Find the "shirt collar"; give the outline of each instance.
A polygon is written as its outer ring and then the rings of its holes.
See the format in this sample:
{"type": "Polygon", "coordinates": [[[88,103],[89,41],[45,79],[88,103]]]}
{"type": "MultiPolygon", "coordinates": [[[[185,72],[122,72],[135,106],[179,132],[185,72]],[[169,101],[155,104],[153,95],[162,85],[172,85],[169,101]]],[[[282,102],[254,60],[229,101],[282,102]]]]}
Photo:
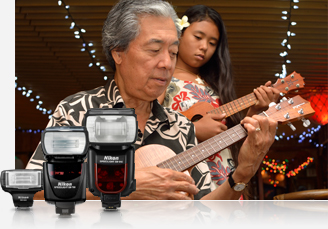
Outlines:
{"type": "MultiPolygon", "coordinates": [[[[118,88],[116,83],[114,79],[114,77],[108,79],[108,81],[105,86],[106,96],[108,101],[108,105],[114,108],[124,108],[125,106],[122,96],[121,96],[118,88]]],[[[161,122],[165,122],[169,123],[167,115],[164,110],[164,109],[159,103],[157,99],[155,99],[152,104],[152,115],[150,116],[153,116],[161,122]]]]}
{"type": "Polygon", "coordinates": [[[167,121],[168,123],[168,118],[164,110],[164,109],[159,103],[157,99],[156,98],[153,102],[152,111],[153,116],[157,118],[160,122],[164,122],[167,121]]]}
{"type": "Polygon", "coordinates": [[[106,95],[108,103],[108,105],[114,108],[121,108],[125,107],[125,105],[122,97],[120,94],[119,90],[113,77],[111,78],[109,78],[109,79],[105,86],[106,95]]]}

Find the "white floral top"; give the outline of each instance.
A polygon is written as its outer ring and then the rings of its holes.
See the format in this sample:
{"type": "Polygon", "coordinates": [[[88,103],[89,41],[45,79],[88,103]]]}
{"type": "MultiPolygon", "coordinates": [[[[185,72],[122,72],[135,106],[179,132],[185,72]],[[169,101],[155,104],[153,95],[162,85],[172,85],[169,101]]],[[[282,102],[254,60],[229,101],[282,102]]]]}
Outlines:
{"type": "MultiPolygon", "coordinates": [[[[209,102],[213,107],[213,109],[219,107],[220,103],[219,98],[209,86],[200,85],[190,81],[183,81],[173,77],[167,89],[163,105],[164,107],[168,107],[180,112],[188,109],[194,104],[198,102],[209,102]]],[[[230,149],[226,149],[221,151],[207,159],[206,161],[210,169],[212,179],[217,186],[219,186],[227,179],[228,175],[231,171],[235,169],[231,154],[230,149]]]]}

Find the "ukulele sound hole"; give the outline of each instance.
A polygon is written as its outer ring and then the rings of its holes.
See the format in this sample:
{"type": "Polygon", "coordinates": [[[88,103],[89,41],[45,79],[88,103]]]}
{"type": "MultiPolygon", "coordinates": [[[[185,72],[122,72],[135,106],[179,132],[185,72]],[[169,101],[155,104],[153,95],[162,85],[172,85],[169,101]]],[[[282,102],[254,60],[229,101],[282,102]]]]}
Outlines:
{"type": "Polygon", "coordinates": [[[193,116],[191,120],[193,122],[195,122],[199,120],[204,116],[200,115],[196,114],[198,115],[193,116]]]}

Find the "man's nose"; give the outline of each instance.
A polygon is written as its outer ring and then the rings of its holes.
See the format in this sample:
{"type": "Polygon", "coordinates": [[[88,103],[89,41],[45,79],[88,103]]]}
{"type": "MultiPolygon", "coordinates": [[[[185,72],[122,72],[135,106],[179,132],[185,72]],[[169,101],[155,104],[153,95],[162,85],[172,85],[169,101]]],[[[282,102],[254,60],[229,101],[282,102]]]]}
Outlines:
{"type": "MultiPolygon", "coordinates": [[[[172,67],[173,62],[171,54],[167,51],[166,51],[162,53],[160,62],[159,63],[159,68],[165,68],[166,70],[170,70],[172,67]]],[[[175,59],[174,57],[173,59],[175,59]]]]}

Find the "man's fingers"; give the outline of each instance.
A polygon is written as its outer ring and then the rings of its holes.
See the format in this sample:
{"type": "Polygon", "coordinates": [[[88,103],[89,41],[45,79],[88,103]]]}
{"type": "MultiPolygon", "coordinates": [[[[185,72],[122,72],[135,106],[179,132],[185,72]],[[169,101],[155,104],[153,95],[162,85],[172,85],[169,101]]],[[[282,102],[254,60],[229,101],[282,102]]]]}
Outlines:
{"type": "MultiPolygon", "coordinates": [[[[269,128],[270,134],[271,132],[274,136],[276,133],[278,123],[277,121],[271,118],[268,118],[269,126],[269,128]]],[[[274,142],[274,139],[273,140],[274,142]]]]}
{"type": "Polygon", "coordinates": [[[189,193],[183,192],[176,192],[172,193],[170,196],[169,195],[167,199],[172,200],[192,200],[192,198],[189,193]]]}
{"type": "Polygon", "coordinates": [[[171,170],[167,170],[173,174],[171,176],[172,182],[170,185],[170,189],[174,191],[180,191],[192,194],[192,195],[196,195],[199,191],[199,190],[195,185],[195,183],[193,179],[188,175],[184,173],[171,170]]]}
{"type": "Polygon", "coordinates": [[[274,134],[276,130],[277,124],[277,122],[269,117],[264,117],[257,115],[255,115],[251,117],[245,117],[241,122],[249,133],[250,134],[257,132],[257,133],[264,134],[264,135],[268,133],[274,134]]]}
{"type": "Polygon", "coordinates": [[[244,120],[242,120],[241,124],[243,124],[245,129],[246,129],[249,135],[255,132],[256,132],[256,128],[260,128],[261,129],[260,125],[258,121],[254,119],[246,117],[244,120]]]}
{"type": "Polygon", "coordinates": [[[199,191],[199,189],[194,185],[189,184],[191,183],[181,181],[177,181],[174,183],[175,187],[174,189],[177,191],[180,191],[192,194],[192,195],[196,195],[199,191]]]}
{"type": "Polygon", "coordinates": [[[172,176],[172,180],[177,181],[185,181],[191,184],[195,184],[194,180],[188,175],[184,173],[175,171],[173,170],[168,170],[172,173],[171,178],[172,176]]]}

